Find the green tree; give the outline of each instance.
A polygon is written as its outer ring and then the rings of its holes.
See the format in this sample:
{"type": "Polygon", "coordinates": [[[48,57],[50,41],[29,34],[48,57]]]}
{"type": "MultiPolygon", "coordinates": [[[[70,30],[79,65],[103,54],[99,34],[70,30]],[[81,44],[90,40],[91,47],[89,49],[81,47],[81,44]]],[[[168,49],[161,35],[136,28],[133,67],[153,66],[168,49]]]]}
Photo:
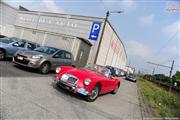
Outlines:
{"type": "Polygon", "coordinates": [[[173,82],[177,82],[179,86],[180,84],[180,71],[176,71],[176,73],[172,76],[172,80],[173,82]]]}
{"type": "Polygon", "coordinates": [[[168,77],[163,74],[155,74],[154,77],[155,79],[161,81],[165,82],[169,82],[170,78],[169,80],[169,77],[168,77]]]}

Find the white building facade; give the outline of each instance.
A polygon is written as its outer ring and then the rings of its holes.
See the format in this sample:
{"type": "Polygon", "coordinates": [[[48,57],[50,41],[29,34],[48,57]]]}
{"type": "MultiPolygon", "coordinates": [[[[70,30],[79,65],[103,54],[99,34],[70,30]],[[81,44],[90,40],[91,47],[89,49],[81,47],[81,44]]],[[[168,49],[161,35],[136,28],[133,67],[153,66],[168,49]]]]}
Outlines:
{"type": "MultiPolygon", "coordinates": [[[[2,29],[0,34],[6,35],[10,37],[16,37],[29,40],[38,43],[42,45],[50,46],[67,50],[73,53],[76,61],[80,61],[84,63],[81,67],[88,63],[94,63],[95,57],[97,53],[97,49],[102,32],[102,30],[104,23],[104,19],[102,18],[90,17],[64,14],[32,11],[22,11],[14,9],[14,12],[10,13],[16,13],[16,15],[13,22],[7,23],[7,27],[2,33],[2,29]],[[81,44],[76,41],[78,40],[84,40],[81,44]],[[8,25],[12,26],[8,28],[8,25]]],[[[100,50],[97,59],[96,64],[104,66],[109,65],[123,69],[125,68],[127,61],[127,56],[125,48],[122,42],[117,34],[109,22],[107,22],[104,33],[102,38],[102,42],[100,46],[100,50]]],[[[9,14],[4,14],[10,6],[6,6],[1,3],[1,9],[0,13],[5,16],[9,16],[9,14]]],[[[1,22],[0,26],[5,26],[1,22]]]]}

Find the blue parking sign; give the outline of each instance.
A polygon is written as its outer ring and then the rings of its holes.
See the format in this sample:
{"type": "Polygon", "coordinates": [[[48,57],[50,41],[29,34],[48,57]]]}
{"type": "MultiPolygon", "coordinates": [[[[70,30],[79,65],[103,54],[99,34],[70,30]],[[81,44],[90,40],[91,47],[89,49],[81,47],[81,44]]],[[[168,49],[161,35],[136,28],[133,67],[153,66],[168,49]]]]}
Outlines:
{"type": "Polygon", "coordinates": [[[89,35],[89,39],[92,40],[97,40],[98,38],[99,32],[101,27],[101,23],[99,22],[93,22],[91,30],[89,35]]]}

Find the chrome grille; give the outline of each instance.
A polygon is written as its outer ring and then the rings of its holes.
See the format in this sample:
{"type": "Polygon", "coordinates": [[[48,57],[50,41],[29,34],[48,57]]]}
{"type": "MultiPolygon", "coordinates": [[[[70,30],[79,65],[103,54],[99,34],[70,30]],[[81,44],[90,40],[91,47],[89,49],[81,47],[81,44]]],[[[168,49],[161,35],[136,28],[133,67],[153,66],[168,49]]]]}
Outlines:
{"type": "Polygon", "coordinates": [[[68,83],[74,85],[77,81],[78,80],[77,77],[74,76],[70,74],[63,74],[61,78],[61,82],[62,81],[66,83],[68,83]]]}
{"type": "Polygon", "coordinates": [[[75,84],[77,80],[77,78],[71,77],[69,77],[67,81],[67,82],[71,84],[75,84]]]}

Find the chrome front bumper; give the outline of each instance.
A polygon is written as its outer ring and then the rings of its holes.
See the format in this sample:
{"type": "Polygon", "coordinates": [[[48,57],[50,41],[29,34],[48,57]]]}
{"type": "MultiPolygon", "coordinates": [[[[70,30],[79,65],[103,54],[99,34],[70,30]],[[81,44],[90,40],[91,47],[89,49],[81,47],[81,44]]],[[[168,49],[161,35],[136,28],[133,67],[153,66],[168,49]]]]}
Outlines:
{"type": "Polygon", "coordinates": [[[53,76],[53,80],[54,84],[55,84],[65,89],[72,91],[72,92],[81,94],[85,96],[89,95],[89,92],[84,88],[79,88],[75,86],[77,85],[72,86],[67,83],[62,81],[62,80],[59,79],[59,77],[53,76]]]}

